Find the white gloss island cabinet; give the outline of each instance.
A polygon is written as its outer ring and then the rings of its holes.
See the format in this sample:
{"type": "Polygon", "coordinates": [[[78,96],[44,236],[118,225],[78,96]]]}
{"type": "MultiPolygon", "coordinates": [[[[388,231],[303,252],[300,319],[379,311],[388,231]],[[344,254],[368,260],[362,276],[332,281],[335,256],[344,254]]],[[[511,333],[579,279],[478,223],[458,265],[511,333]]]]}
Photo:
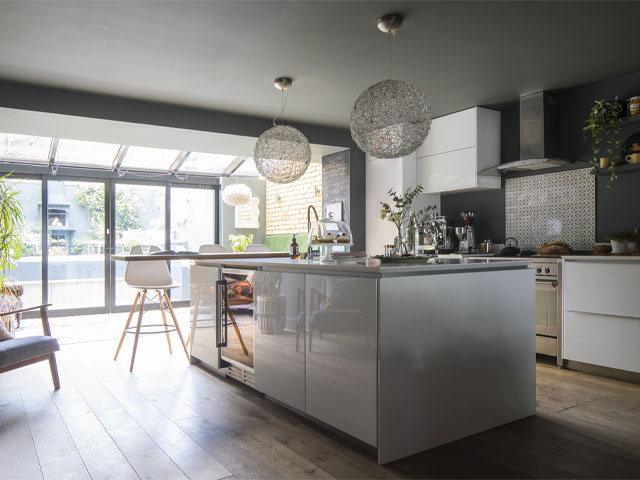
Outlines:
{"type": "Polygon", "coordinates": [[[534,275],[525,262],[478,262],[457,260],[450,264],[366,267],[359,265],[320,264],[307,261],[246,259],[211,265],[220,267],[254,269],[255,388],[272,399],[309,418],[340,431],[377,451],[378,462],[382,464],[535,414],[535,326],[534,275]]]}
{"type": "Polygon", "coordinates": [[[500,132],[501,112],[479,107],[473,108],[437,118],[432,121],[431,130],[424,143],[417,151],[417,181],[423,185],[424,193],[455,192],[491,189],[499,189],[501,185],[501,178],[498,171],[494,167],[500,164],[500,132]]]}
{"type": "Polygon", "coordinates": [[[376,279],[368,278],[265,272],[254,274],[254,293],[257,299],[255,359],[256,388],[270,397],[348,434],[372,446],[377,446],[376,418],[377,414],[377,314],[376,279]],[[279,297],[284,302],[280,308],[267,309],[260,306],[269,299],[266,290],[271,290],[271,297],[275,302],[279,297]],[[272,329],[271,323],[281,325],[272,329]]]}
{"type": "Polygon", "coordinates": [[[568,258],[564,257],[563,262],[563,358],[567,360],[633,372],[640,373],[640,296],[637,289],[640,284],[640,258],[626,257],[582,257],[568,258]]]}

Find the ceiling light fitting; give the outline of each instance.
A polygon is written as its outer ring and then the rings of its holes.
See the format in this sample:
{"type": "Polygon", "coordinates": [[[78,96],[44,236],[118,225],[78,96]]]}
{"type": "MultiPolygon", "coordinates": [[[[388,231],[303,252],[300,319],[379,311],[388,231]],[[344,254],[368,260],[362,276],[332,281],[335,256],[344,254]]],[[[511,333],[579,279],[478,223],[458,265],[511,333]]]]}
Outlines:
{"type": "MultiPolygon", "coordinates": [[[[358,146],[365,152],[376,158],[397,158],[411,154],[423,143],[430,130],[432,120],[430,106],[422,91],[409,83],[388,78],[370,86],[358,96],[351,111],[350,126],[352,137],[358,146]]],[[[390,77],[390,62],[395,46],[395,34],[402,24],[403,17],[398,14],[388,14],[378,19],[378,28],[389,35],[389,43],[387,59],[381,78],[388,72],[390,77]]]]}
{"type": "MultiPolygon", "coordinates": [[[[258,139],[254,148],[254,161],[257,169],[264,178],[275,183],[290,183],[298,179],[307,171],[311,158],[311,150],[308,140],[303,133],[293,127],[276,124],[277,114],[273,120],[273,127],[264,132],[258,139]]],[[[274,80],[274,86],[282,91],[280,118],[283,117],[290,87],[292,86],[292,79],[287,77],[279,77],[274,80]]]]}
{"type": "Polygon", "coordinates": [[[225,187],[222,192],[222,199],[224,203],[230,206],[240,206],[245,204],[249,202],[252,197],[252,193],[250,189],[247,185],[243,184],[239,184],[231,184],[225,187]]]}

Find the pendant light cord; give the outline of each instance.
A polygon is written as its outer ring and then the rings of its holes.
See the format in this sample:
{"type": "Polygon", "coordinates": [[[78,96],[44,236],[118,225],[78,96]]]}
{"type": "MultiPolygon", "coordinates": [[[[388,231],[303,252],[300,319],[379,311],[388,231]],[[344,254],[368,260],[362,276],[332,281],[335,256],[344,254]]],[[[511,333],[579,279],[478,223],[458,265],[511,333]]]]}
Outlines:
{"type": "Polygon", "coordinates": [[[279,115],[282,119],[283,117],[285,108],[289,93],[289,89],[287,87],[286,91],[286,95],[285,93],[285,89],[281,89],[281,110],[280,114],[276,114],[276,115],[273,120],[273,125],[276,126],[276,120],[279,115]]]}
{"type": "Polygon", "coordinates": [[[395,50],[396,46],[396,41],[395,32],[388,32],[388,53],[387,58],[384,69],[382,70],[381,77],[381,82],[385,77],[385,73],[389,72],[388,73],[388,78],[391,79],[391,57],[395,50]]]}

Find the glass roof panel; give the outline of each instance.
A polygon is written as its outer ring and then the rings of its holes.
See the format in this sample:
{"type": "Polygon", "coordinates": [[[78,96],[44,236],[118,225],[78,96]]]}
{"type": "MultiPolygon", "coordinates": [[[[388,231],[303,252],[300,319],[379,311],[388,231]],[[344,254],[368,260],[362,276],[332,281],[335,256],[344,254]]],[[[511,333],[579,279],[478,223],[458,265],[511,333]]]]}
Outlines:
{"type": "Polygon", "coordinates": [[[122,163],[121,168],[126,169],[135,169],[159,171],[167,171],[177,157],[180,152],[179,150],[174,150],[155,148],[131,146],[126,153],[122,163]]]}
{"type": "Polygon", "coordinates": [[[230,176],[260,177],[261,176],[256,167],[253,158],[247,158],[235,172],[230,176]]]}
{"type": "Polygon", "coordinates": [[[48,137],[44,137],[4,133],[0,133],[0,159],[18,162],[23,161],[26,163],[48,163],[52,138],[48,137]]]}
{"type": "Polygon", "coordinates": [[[84,166],[102,168],[111,168],[120,145],[76,140],[60,139],[58,145],[55,160],[55,165],[69,165],[84,166]]]}
{"type": "Polygon", "coordinates": [[[185,161],[179,169],[180,172],[205,173],[214,175],[223,173],[232,161],[233,161],[238,157],[231,155],[224,155],[196,152],[191,152],[188,156],[185,161]]]}

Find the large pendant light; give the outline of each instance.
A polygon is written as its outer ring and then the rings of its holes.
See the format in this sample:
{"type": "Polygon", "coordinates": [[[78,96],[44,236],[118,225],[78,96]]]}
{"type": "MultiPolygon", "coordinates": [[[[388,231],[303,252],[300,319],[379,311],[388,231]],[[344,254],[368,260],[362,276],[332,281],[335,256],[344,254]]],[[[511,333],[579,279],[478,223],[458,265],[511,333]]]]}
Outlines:
{"type": "MultiPolygon", "coordinates": [[[[276,125],[277,114],[273,121],[274,126],[263,133],[256,142],[254,150],[254,161],[257,169],[264,178],[272,182],[281,184],[293,182],[301,177],[306,171],[311,159],[311,151],[309,143],[304,134],[295,128],[282,125],[276,125]]],[[[292,84],[292,79],[285,77],[279,77],[274,82],[274,86],[282,91],[281,110],[280,116],[284,115],[284,110],[288,96],[288,91],[292,84]]]]}
{"type": "MultiPolygon", "coordinates": [[[[369,87],[359,95],[352,108],[350,119],[350,127],[353,139],[362,150],[376,158],[396,158],[412,154],[423,143],[429,132],[432,120],[430,106],[421,90],[405,81],[385,79],[369,87]]],[[[390,75],[390,61],[395,45],[395,34],[402,24],[402,16],[398,14],[390,14],[378,19],[378,28],[389,35],[389,46],[387,63],[382,75],[388,70],[390,75]]]]}

